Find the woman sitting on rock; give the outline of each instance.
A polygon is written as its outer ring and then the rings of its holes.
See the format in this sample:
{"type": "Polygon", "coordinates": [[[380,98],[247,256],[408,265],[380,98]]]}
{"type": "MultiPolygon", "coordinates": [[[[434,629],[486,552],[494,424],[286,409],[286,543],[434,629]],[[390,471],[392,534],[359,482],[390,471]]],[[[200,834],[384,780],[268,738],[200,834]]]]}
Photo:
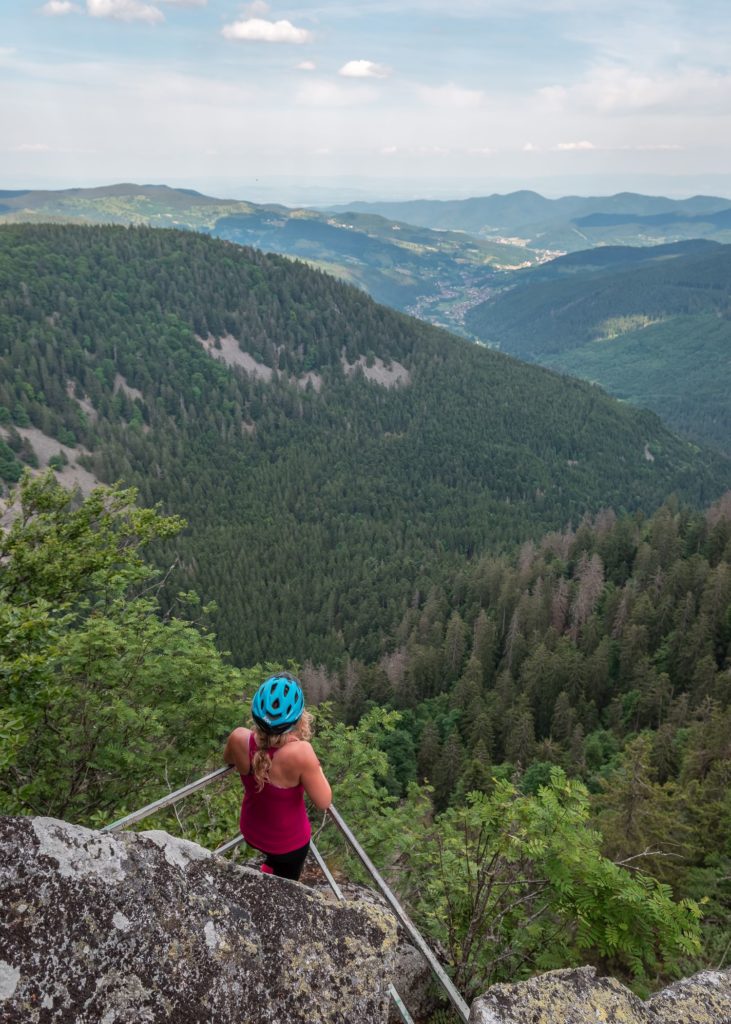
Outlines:
{"type": "Polygon", "coordinates": [[[265,854],[262,871],[295,880],[299,878],[309,848],[311,829],[304,801],[305,792],[318,809],[324,810],[331,804],[332,792],[309,739],[311,732],[311,717],[305,709],[303,693],[297,680],[286,672],[265,679],[253,697],[251,709],[254,729],[236,728],[229,736],[224,751],[224,760],[238,769],[245,790],[240,819],[240,830],[249,845],[265,854]]]}

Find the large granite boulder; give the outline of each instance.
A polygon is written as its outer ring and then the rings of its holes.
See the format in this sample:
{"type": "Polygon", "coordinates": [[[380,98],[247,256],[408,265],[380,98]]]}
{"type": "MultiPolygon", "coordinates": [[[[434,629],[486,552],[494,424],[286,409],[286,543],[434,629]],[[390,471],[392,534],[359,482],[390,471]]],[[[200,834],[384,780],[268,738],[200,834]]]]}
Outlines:
{"type": "Polygon", "coordinates": [[[630,1024],[731,1024],[731,972],[704,972],[671,986],[644,1002],[613,978],[598,978],[593,967],[552,971],[521,983],[493,985],[484,996],[473,1002],[469,1020],[471,1024],[630,1024]]]}
{"type": "Polygon", "coordinates": [[[656,1024],[642,1001],[617,981],[611,978],[597,978],[593,967],[552,971],[517,984],[497,984],[491,987],[485,995],[473,1002],[469,1020],[471,1024],[565,1024],[595,1024],[598,1020],[610,1024],[656,1024]]]}
{"type": "Polygon", "coordinates": [[[151,1024],[168,1020],[180,1024],[382,1024],[388,1012],[388,984],[392,977],[397,932],[392,914],[363,901],[335,904],[297,884],[227,862],[196,845],[161,832],[114,835],[100,833],[50,818],[0,818],[0,1019],[6,1024],[151,1024]]]}
{"type": "Polygon", "coordinates": [[[705,971],[671,985],[648,1000],[647,1006],[651,1009],[658,1024],[722,1024],[731,1024],[731,970],[723,971],[705,971]]]}

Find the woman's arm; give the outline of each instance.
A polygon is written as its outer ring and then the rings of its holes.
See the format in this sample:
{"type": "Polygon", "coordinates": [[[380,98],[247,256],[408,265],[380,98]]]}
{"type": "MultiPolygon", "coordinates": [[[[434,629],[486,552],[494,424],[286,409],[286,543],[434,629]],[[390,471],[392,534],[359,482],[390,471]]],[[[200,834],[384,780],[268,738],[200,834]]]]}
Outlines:
{"type": "Polygon", "coordinates": [[[243,775],[247,775],[250,768],[249,755],[249,740],[250,730],[242,727],[233,730],[226,743],[223,754],[223,759],[225,763],[235,765],[239,773],[243,775]]]}
{"type": "Polygon", "coordinates": [[[332,793],[331,788],[324,774],[314,750],[308,742],[301,743],[303,760],[301,772],[301,781],[307,794],[319,810],[326,810],[332,801],[332,793]]]}

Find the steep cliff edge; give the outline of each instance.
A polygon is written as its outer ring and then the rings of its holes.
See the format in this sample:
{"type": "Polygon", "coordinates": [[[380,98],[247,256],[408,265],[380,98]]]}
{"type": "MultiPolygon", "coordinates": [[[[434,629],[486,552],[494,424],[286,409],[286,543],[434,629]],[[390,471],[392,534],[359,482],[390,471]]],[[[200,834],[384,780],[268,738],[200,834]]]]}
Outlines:
{"type": "Polygon", "coordinates": [[[396,926],[391,914],[364,901],[334,904],[299,885],[232,864],[194,844],[159,832],[107,835],[50,818],[1,818],[0,823],[0,904],[4,909],[0,938],[0,1018],[8,1024],[123,1024],[174,1020],[176,1024],[243,1024],[351,1024],[380,1024],[386,1019],[388,991],[396,948],[396,926]]]}
{"type": "MultiPolygon", "coordinates": [[[[0,817],[0,1020],[5,1024],[152,1024],[162,1021],[188,1024],[384,1024],[388,1014],[388,984],[394,977],[412,1012],[426,1018],[435,1005],[418,955],[411,974],[404,964],[404,943],[399,944],[396,921],[372,893],[349,885],[345,903],[333,902],[326,894],[231,863],[190,842],[157,831],[109,835],[54,819],[0,817]]],[[[592,967],[553,971],[518,984],[497,984],[472,1004],[469,1024],[731,1024],[731,971],[707,971],[673,985],[644,1002],[614,979],[597,977],[592,967]]]]}

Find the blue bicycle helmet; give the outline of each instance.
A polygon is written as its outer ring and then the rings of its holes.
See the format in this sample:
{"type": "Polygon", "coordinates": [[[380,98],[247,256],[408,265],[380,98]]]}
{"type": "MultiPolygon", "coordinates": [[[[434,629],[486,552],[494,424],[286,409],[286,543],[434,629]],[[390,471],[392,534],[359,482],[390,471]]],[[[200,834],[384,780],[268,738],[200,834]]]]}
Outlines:
{"type": "Polygon", "coordinates": [[[256,724],[265,732],[277,735],[287,732],[295,726],[301,717],[304,710],[304,697],[298,681],[292,676],[286,673],[269,677],[260,685],[252,701],[252,716],[256,724]]]}

